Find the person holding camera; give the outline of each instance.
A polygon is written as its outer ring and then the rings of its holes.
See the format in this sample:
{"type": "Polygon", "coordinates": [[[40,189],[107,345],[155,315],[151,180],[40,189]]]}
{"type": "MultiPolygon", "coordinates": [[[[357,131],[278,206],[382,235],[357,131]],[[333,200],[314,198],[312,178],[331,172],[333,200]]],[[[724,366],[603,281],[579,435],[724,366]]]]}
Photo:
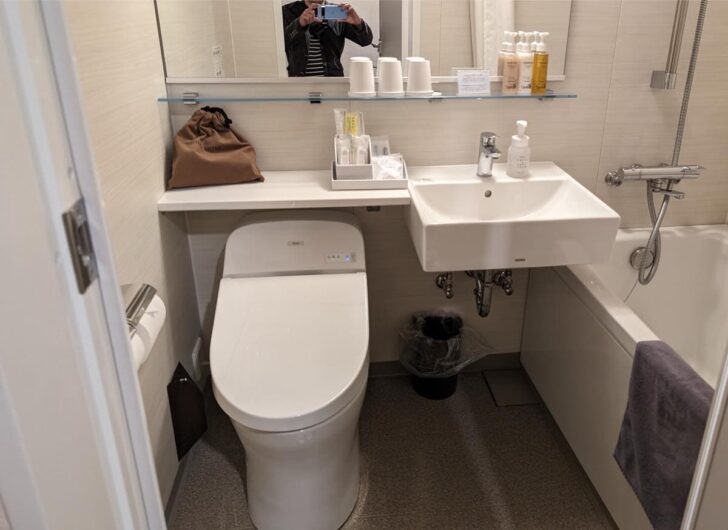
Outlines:
{"type": "Polygon", "coordinates": [[[344,75],[341,57],[347,39],[361,46],[366,46],[372,43],[373,37],[372,31],[368,24],[359,16],[351,5],[345,3],[339,5],[346,12],[346,18],[339,20],[325,20],[317,17],[317,8],[324,5],[324,0],[298,0],[283,6],[283,15],[285,50],[288,63],[288,77],[317,76],[340,77],[344,75]]]}

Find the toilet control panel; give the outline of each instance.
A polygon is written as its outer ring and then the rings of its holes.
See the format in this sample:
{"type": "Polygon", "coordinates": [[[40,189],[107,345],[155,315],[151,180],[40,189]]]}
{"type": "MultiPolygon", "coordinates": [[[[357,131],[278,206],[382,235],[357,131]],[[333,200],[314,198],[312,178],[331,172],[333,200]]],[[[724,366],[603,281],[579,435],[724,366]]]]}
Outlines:
{"type": "Polygon", "coordinates": [[[335,253],[330,253],[326,255],[326,263],[352,263],[356,262],[356,254],[352,252],[337,252],[335,253]]]}

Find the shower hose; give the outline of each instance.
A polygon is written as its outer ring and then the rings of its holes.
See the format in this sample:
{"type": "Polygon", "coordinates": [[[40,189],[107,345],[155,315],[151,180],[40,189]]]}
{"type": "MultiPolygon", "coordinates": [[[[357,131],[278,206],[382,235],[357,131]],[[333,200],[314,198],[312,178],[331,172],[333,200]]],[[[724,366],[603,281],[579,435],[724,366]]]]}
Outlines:
{"type": "MultiPolygon", "coordinates": [[[[647,251],[643,253],[638,275],[639,284],[646,285],[650,283],[658,270],[661,254],[660,228],[667,210],[671,195],[665,194],[658,214],[656,210],[654,199],[655,188],[648,180],[647,185],[647,202],[652,224],[652,230],[645,248],[647,251]],[[650,261],[650,256],[654,257],[650,261]]],[[[699,10],[696,28],[680,111],[672,160],[673,167],[678,165],[690,97],[705,19],[708,0],[701,0],[699,10]]],[[[668,183],[667,190],[671,191],[672,183],[668,183]]]]}

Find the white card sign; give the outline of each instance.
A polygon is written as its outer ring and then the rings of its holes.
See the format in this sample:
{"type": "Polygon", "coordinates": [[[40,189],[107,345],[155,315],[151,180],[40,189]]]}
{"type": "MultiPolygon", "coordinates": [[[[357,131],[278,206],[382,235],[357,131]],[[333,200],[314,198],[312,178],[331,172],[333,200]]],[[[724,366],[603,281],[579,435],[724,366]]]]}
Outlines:
{"type": "Polygon", "coordinates": [[[458,96],[487,96],[491,94],[490,87],[490,72],[487,70],[457,70],[458,96]]]}

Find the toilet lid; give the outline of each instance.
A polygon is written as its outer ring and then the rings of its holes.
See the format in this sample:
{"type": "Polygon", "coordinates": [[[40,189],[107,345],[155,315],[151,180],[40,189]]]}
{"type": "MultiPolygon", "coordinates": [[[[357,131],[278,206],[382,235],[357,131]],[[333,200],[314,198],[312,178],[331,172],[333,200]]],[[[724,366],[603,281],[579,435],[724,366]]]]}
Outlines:
{"type": "Polygon", "coordinates": [[[358,393],[366,381],[368,364],[368,317],[366,272],[339,274],[322,274],[242,278],[223,278],[220,284],[210,350],[210,362],[215,395],[222,409],[237,422],[255,430],[282,432],[309,427],[329,418],[345,407],[358,393]]]}

